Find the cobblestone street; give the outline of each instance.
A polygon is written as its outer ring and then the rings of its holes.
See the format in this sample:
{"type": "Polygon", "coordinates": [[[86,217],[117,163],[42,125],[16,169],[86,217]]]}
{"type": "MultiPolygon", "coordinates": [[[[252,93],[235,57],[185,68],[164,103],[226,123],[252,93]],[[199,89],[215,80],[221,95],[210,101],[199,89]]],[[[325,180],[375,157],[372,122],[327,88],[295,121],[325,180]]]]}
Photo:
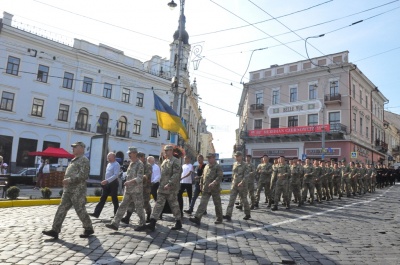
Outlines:
{"type": "MultiPolygon", "coordinates": [[[[326,202],[312,206],[307,204],[303,207],[292,206],[292,210],[285,210],[283,206],[276,213],[268,209],[265,203],[251,213],[252,219],[248,221],[243,220],[244,213],[236,209],[231,222],[225,222],[221,225],[214,225],[214,209],[211,201],[200,226],[192,225],[188,219],[188,214],[184,216],[182,231],[171,231],[168,227],[174,224],[172,215],[164,215],[164,220],[157,222],[156,231],[148,234],[132,231],[138,220],[135,214],[130,226],[121,225],[119,231],[115,232],[106,228],[105,224],[109,222],[112,211],[111,203],[107,203],[99,219],[92,219],[96,234],[87,239],[78,238],[82,231],[81,223],[73,209],[68,214],[58,240],[53,240],[41,234],[43,229],[50,229],[57,206],[14,207],[1,209],[0,224],[0,264],[178,264],[400,264],[400,238],[398,233],[400,217],[400,184],[371,194],[326,202]]],[[[224,212],[230,195],[222,195],[224,212]]],[[[92,212],[96,204],[87,204],[88,212],[92,212]]]]}

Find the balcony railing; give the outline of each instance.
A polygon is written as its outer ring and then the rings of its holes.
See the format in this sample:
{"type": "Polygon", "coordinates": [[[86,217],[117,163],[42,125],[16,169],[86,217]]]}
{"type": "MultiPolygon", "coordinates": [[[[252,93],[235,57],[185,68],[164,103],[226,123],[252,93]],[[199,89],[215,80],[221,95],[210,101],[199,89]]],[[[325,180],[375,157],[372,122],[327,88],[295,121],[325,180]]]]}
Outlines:
{"type": "Polygon", "coordinates": [[[388,151],[388,144],[385,142],[381,140],[377,139],[376,141],[375,139],[375,148],[379,151],[383,152],[384,153],[388,151]]]}
{"type": "Polygon", "coordinates": [[[250,107],[250,112],[253,113],[260,112],[264,112],[264,104],[251,104],[250,107]]]}
{"type": "Polygon", "coordinates": [[[103,134],[107,133],[111,133],[111,128],[109,127],[102,127],[98,126],[96,130],[97,133],[103,134]]]}
{"type": "Polygon", "coordinates": [[[341,94],[339,93],[334,93],[330,94],[327,94],[324,96],[324,100],[326,104],[338,102],[340,103],[341,101],[341,94]]]}
{"type": "Polygon", "coordinates": [[[330,126],[330,132],[338,132],[347,133],[347,126],[343,124],[339,123],[331,123],[330,126]]]}
{"type": "Polygon", "coordinates": [[[129,138],[130,132],[125,130],[118,130],[117,128],[116,135],[118,137],[129,138]]]}
{"type": "Polygon", "coordinates": [[[91,125],[86,123],[76,122],[75,127],[76,130],[85,131],[89,132],[91,127],[91,125]]]}

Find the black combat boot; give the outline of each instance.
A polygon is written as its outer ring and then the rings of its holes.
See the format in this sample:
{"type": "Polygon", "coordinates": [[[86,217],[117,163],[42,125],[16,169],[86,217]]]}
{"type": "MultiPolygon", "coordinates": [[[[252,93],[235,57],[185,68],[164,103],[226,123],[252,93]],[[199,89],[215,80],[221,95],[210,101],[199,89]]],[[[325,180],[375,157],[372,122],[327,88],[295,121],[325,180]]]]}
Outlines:
{"type": "Polygon", "coordinates": [[[277,211],[278,209],[277,205],[275,205],[270,209],[273,211],[277,211]]]}
{"type": "Polygon", "coordinates": [[[183,227],[182,226],[181,220],[177,220],[175,224],[171,229],[172,230],[179,230],[183,227]]]}
{"type": "Polygon", "coordinates": [[[190,221],[198,225],[200,225],[200,219],[196,217],[193,217],[189,218],[189,220],[190,221]]]}
{"type": "Polygon", "coordinates": [[[150,223],[150,214],[147,214],[146,223],[150,223]]]}
{"type": "Polygon", "coordinates": [[[241,205],[239,205],[235,207],[238,209],[241,210],[243,209],[243,206],[241,205]]]}
{"type": "Polygon", "coordinates": [[[152,219],[151,217],[150,222],[147,226],[146,224],[146,229],[147,229],[153,232],[155,231],[156,220],[153,218],[152,219]]]}
{"type": "Polygon", "coordinates": [[[127,212],[125,216],[125,217],[122,218],[121,221],[122,222],[126,224],[129,224],[130,218],[131,217],[133,213],[128,211],[127,212]]]}

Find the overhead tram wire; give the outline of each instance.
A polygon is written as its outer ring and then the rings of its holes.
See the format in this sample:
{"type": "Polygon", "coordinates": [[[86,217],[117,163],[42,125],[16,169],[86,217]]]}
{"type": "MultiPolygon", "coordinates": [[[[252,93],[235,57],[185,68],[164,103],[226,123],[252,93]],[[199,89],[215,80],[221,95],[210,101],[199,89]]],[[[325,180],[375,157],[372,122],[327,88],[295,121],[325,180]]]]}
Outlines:
{"type": "MultiPolygon", "coordinates": [[[[225,29],[209,32],[192,35],[190,36],[192,37],[196,37],[201,36],[218,33],[231,30],[234,30],[251,26],[252,25],[244,25],[240,26],[231,28],[225,29]]],[[[284,15],[278,16],[278,18],[282,18],[285,17],[299,13],[310,10],[311,9],[328,3],[333,1],[334,0],[330,0],[323,2],[313,6],[303,9],[289,13],[284,15]]],[[[274,19],[269,19],[261,21],[253,23],[252,24],[254,25],[267,22],[272,20],[274,19]]]]}

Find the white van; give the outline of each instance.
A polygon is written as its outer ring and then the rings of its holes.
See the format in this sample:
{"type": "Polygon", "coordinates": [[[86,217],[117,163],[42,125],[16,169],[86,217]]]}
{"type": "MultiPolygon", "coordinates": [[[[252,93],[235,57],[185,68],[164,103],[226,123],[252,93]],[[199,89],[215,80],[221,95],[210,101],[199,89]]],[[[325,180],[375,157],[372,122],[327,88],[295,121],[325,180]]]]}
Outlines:
{"type": "Polygon", "coordinates": [[[235,161],[235,159],[231,158],[222,158],[218,160],[219,164],[220,164],[223,171],[223,181],[229,182],[232,181],[232,173],[233,165],[235,161]]]}

